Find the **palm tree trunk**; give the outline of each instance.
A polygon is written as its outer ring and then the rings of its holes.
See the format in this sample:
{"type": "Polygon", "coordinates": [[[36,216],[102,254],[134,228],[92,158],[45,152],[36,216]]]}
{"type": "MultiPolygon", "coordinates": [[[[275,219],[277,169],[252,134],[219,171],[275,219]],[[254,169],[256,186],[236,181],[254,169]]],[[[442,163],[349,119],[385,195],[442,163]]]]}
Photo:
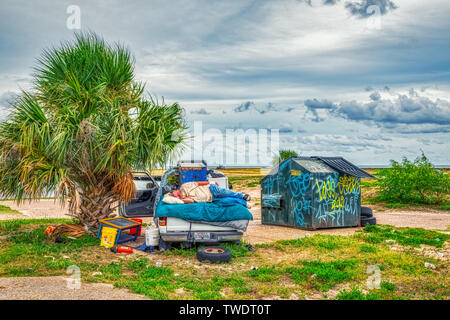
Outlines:
{"type": "Polygon", "coordinates": [[[82,226],[86,228],[90,232],[95,232],[98,230],[100,222],[98,220],[108,218],[116,211],[117,205],[117,197],[111,193],[104,194],[102,193],[93,192],[91,193],[84,193],[80,194],[80,205],[78,209],[72,216],[79,220],[82,226]]]}

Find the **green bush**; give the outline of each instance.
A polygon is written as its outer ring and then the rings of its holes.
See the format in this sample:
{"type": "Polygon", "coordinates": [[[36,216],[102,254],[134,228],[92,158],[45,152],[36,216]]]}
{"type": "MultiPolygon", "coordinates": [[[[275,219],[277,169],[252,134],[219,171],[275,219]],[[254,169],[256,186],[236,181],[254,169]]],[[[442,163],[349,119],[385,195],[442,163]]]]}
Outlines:
{"type": "Polygon", "coordinates": [[[378,200],[382,201],[412,204],[441,204],[445,202],[450,190],[450,180],[447,175],[435,169],[426,157],[423,155],[414,161],[410,161],[406,158],[403,158],[402,162],[391,161],[393,168],[384,169],[379,172],[378,177],[379,179],[377,183],[380,189],[378,196],[378,200]]]}

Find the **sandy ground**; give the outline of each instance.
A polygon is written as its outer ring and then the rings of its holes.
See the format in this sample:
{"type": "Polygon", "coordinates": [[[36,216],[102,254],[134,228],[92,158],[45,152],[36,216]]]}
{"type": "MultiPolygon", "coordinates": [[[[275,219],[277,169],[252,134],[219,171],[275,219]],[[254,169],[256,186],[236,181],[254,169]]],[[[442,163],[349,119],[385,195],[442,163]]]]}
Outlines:
{"type": "Polygon", "coordinates": [[[27,202],[22,203],[19,205],[13,201],[0,201],[0,204],[6,206],[10,207],[11,209],[19,211],[22,215],[0,213],[0,220],[19,219],[23,219],[27,218],[38,219],[61,218],[68,218],[68,212],[67,208],[62,207],[58,202],[52,199],[44,199],[39,201],[27,202]]]}
{"type": "MultiPolygon", "coordinates": [[[[255,200],[251,200],[253,205],[251,211],[255,220],[250,222],[249,226],[243,239],[251,243],[260,243],[273,241],[283,239],[294,239],[308,234],[312,235],[318,233],[322,234],[349,235],[362,228],[339,228],[308,231],[287,227],[261,225],[261,210],[259,205],[255,205],[259,194],[253,191],[248,193],[250,193],[255,200]]],[[[450,214],[443,211],[409,211],[388,210],[384,211],[374,211],[374,215],[377,219],[377,223],[382,224],[387,224],[400,227],[421,227],[427,229],[435,229],[446,230],[450,225],[450,214]]],[[[67,217],[67,209],[61,207],[58,203],[53,200],[41,200],[33,202],[18,205],[12,201],[1,201],[0,204],[7,206],[22,213],[20,214],[0,214],[0,220],[27,218],[60,218],[67,217]]],[[[153,219],[149,218],[143,222],[149,222],[153,219]]]]}
{"type": "MultiPolygon", "coordinates": [[[[275,240],[290,239],[295,239],[309,235],[319,234],[342,235],[348,235],[362,229],[361,227],[341,228],[324,229],[311,231],[295,229],[290,227],[272,226],[261,224],[261,208],[255,208],[250,210],[253,215],[255,220],[251,221],[244,237],[244,239],[251,243],[259,243],[270,242],[275,240]]],[[[373,212],[378,224],[385,224],[400,227],[418,227],[428,229],[446,230],[450,225],[450,213],[437,212],[407,211],[397,211],[391,210],[387,211],[373,212]]]]}
{"type": "Polygon", "coordinates": [[[125,289],[112,288],[114,287],[110,284],[86,283],[81,283],[78,289],[71,289],[67,287],[67,282],[66,277],[60,276],[52,277],[28,277],[0,278],[0,300],[100,300],[142,300],[147,299],[145,296],[134,294],[125,289]]]}

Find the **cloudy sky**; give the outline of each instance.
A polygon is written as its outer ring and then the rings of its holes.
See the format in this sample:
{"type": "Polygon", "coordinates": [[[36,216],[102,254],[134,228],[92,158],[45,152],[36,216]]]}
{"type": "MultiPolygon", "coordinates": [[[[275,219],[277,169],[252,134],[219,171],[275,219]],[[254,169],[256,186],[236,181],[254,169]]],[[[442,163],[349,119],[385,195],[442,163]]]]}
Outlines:
{"type": "MultiPolygon", "coordinates": [[[[74,30],[67,28],[67,20],[73,14],[66,11],[70,5],[79,6],[81,14],[81,30],[94,30],[110,42],[119,41],[127,45],[135,56],[136,79],[145,82],[148,92],[169,102],[179,102],[185,109],[188,122],[192,128],[194,121],[201,121],[203,130],[226,133],[226,129],[279,129],[279,147],[294,149],[303,155],[317,155],[342,156],[358,164],[371,165],[387,165],[390,159],[400,160],[403,155],[413,159],[422,151],[436,164],[450,164],[450,2],[446,0],[317,0],[139,1],[34,1],[2,0],[0,10],[0,119],[8,114],[8,103],[20,89],[30,89],[32,68],[43,49],[73,37],[74,30]]],[[[205,135],[203,144],[221,144],[205,135]]],[[[259,158],[248,165],[267,164],[267,160],[259,158]]],[[[222,161],[204,155],[213,163],[222,161]]]]}

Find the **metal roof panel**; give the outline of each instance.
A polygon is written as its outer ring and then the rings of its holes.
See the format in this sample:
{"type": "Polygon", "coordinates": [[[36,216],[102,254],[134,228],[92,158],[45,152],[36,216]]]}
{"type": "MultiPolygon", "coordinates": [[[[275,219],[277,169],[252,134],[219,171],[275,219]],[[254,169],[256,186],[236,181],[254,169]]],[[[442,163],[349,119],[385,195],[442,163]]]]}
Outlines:
{"type": "Polygon", "coordinates": [[[353,176],[361,178],[375,178],[376,180],[376,177],[359,168],[348,161],[341,157],[317,157],[317,158],[325,163],[329,166],[340,172],[353,176]]]}

